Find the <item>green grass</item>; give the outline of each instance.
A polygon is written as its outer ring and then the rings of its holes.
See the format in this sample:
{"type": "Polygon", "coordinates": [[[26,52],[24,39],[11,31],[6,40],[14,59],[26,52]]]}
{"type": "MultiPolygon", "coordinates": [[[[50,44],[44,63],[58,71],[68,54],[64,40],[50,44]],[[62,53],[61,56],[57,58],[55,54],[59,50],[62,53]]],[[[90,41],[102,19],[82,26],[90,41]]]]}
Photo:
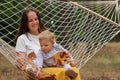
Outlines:
{"type": "Polygon", "coordinates": [[[120,80],[120,43],[110,43],[108,44],[95,55],[92,59],[88,61],[86,65],[82,68],[81,68],[80,72],[81,70],[81,76],[83,80],[120,80]]]}

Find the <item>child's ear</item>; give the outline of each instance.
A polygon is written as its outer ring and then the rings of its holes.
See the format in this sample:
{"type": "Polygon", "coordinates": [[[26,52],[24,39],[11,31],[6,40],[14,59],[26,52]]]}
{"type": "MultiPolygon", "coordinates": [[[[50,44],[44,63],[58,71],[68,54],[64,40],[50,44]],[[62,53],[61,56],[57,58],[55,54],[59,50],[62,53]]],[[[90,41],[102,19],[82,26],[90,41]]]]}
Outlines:
{"type": "Polygon", "coordinates": [[[55,40],[52,40],[52,44],[56,43],[55,42],[55,40]]]}

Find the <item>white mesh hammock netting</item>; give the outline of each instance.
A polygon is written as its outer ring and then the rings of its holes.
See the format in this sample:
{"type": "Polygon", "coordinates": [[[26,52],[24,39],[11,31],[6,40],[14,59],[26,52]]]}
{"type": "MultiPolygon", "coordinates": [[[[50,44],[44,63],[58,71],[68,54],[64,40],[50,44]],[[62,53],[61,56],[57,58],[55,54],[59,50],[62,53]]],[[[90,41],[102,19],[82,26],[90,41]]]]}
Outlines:
{"type": "MultiPolygon", "coordinates": [[[[113,21],[105,17],[98,14],[87,8],[74,2],[52,1],[46,0],[47,1],[37,0],[17,0],[19,1],[13,0],[3,0],[5,1],[1,1],[0,8],[0,53],[2,53],[13,65],[15,64],[14,62],[17,56],[15,53],[14,46],[15,45],[14,38],[16,34],[17,28],[18,30],[19,21],[21,13],[21,10],[27,7],[32,6],[37,9],[40,13],[42,21],[45,27],[56,34],[57,43],[59,43],[65,47],[71,54],[75,60],[77,68],[79,68],[79,69],[86,64],[86,62],[90,59],[107,43],[115,36],[119,33],[120,29],[119,30],[120,25],[113,21]]],[[[109,8],[104,10],[106,10],[106,11],[107,13],[108,11],[107,10],[110,10],[109,8]]],[[[111,15],[106,13],[105,15],[111,15]]]]}

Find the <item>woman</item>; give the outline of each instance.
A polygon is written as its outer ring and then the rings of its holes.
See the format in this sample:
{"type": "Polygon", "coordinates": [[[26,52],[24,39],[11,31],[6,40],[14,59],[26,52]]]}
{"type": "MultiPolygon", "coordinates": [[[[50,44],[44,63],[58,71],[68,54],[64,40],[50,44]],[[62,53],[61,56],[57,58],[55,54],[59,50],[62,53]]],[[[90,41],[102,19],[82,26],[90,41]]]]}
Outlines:
{"type": "MultiPolygon", "coordinates": [[[[23,66],[27,55],[32,51],[36,52],[37,54],[37,50],[40,49],[39,45],[38,34],[44,30],[45,30],[45,29],[42,24],[40,18],[38,11],[33,8],[28,8],[24,10],[20,21],[20,27],[17,35],[16,38],[17,43],[16,44],[16,51],[19,55],[20,59],[16,60],[20,62],[18,63],[17,61],[17,66],[20,68],[23,66]]],[[[40,76],[39,71],[37,75],[36,73],[36,76],[40,76]]],[[[31,79],[33,78],[29,79],[27,80],[33,80],[31,79]]]]}

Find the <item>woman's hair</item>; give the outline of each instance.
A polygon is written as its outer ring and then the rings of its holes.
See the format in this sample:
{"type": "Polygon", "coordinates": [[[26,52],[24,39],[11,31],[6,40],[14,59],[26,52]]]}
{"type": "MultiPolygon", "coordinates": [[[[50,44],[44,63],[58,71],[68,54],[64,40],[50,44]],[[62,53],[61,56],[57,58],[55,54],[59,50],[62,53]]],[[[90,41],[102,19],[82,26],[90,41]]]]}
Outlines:
{"type": "Polygon", "coordinates": [[[38,29],[39,33],[43,31],[44,29],[45,31],[45,29],[41,21],[39,13],[37,10],[31,7],[24,9],[22,15],[20,22],[20,23],[19,27],[20,25],[19,30],[18,32],[15,40],[17,40],[18,37],[23,34],[29,32],[28,25],[28,13],[31,11],[35,12],[37,16],[39,21],[39,25],[40,25],[38,29]]]}
{"type": "Polygon", "coordinates": [[[40,33],[38,37],[39,37],[39,41],[46,39],[47,39],[53,42],[54,44],[55,40],[55,36],[54,33],[53,33],[48,30],[44,30],[46,31],[43,31],[40,33]]]}

